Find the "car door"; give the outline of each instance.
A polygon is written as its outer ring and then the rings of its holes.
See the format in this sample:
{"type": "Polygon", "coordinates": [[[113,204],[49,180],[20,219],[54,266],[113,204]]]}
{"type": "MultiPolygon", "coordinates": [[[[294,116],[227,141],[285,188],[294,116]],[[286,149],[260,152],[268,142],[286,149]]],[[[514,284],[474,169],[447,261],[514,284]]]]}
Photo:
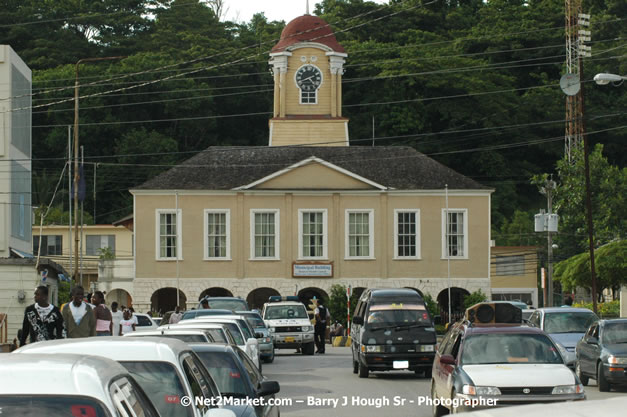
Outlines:
{"type": "Polygon", "coordinates": [[[434,371],[432,376],[438,396],[442,396],[446,395],[446,391],[447,381],[451,372],[450,365],[441,363],[440,358],[446,354],[451,354],[454,343],[460,332],[455,329],[451,329],[443,340],[439,350],[434,361],[434,371]]]}
{"type": "MultiPolygon", "coordinates": [[[[242,352],[238,349],[237,353],[244,366],[252,384],[253,392],[261,388],[261,382],[263,382],[264,378],[251,360],[242,352]]],[[[266,396],[263,405],[257,406],[255,408],[258,416],[269,417],[279,417],[279,408],[276,406],[272,406],[268,405],[268,400],[275,397],[275,394],[270,396],[266,396]]]]}
{"type": "Polygon", "coordinates": [[[589,328],[584,336],[581,341],[579,341],[576,348],[577,358],[579,362],[579,365],[582,371],[583,372],[590,373],[590,348],[588,342],[594,331],[596,324],[592,324],[589,328]]]}
{"type": "Polygon", "coordinates": [[[586,366],[584,372],[591,375],[596,375],[596,366],[597,360],[600,355],[600,327],[597,322],[592,330],[591,334],[589,338],[595,338],[597,342],[596,344],[585,343],[586,347],[586,366]]]}
{"type": "MultiPolygon", "coordinates": [[[[359,352],[361,340],[361,333],[362,325],[359,325],[353,322],[351,325],[351,332],[352,340],[351,344],[352,348],[352,353],[353,361],[359,361],[359,352]]],[[[366,304],[365,300],[360,300],[355,308],[354,317],[364,317],[366,304]]]]}

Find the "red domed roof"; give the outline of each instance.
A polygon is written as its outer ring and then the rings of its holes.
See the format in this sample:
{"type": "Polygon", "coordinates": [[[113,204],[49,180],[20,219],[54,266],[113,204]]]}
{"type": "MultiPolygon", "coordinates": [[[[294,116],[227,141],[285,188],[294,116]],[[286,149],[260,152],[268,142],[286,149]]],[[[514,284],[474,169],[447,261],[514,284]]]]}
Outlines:
{"type": "Polygon", "coordinates": [[[271,52],[279,52],[294,44],[302,42],[314,42],[326,45],[336,52],[345,53],[344,48],[338,43],[330,26],[322,19],[316,16],[309,15],[305,15],[297,18],[288,23],[286,27],[282,30],[281,38],[278,43],[274,46],[271,52]]]}

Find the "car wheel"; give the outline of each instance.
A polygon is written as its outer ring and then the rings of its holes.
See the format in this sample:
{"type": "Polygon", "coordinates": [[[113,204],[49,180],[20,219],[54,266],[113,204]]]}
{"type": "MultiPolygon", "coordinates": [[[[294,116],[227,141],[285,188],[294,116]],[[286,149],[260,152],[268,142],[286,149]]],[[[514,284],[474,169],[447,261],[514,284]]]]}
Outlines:
{"type": "Polygon", "coordinates": [[[611,388],[610,384],[609,383],[605,377],[603,370],[603,364],[599,363],[597,367],[597,381],[598,387],[600,392],[609,392],[611,388]]]}
{"type": "Polygon", "coordinates": [[[368,367],[362,364],[361,361],[358,361],[358,370],[359,378],[368,378],[369,374],[369,370],[368,367]]]}
{"type": "Polygon", "coordinates": [[[433,417],[441,417],[441,416],[449,414],[447,409],[444,407],[440,405],[436,405],[435,401],[436,397],[435,386],[433,382],[432,381],[431,387],[432,409],[433,417]]]}
{"type": "Polygon", "coordinates": [[[576,362],[576,369],[575,371],[577,376],[581,382],[584,386],[587,386],[589,382],[589,377],[584,375],[581,370],[581,367],[580,362],[578,359],[576,362]]]}
{"type": "Polygon", "coordinates": [[[314,344],[315,343],[311,342],[303,345],[302,350],[302,354],[305,355],[314,355],[314,344]]]}
{"type": "Polygon", "coordinates": [[[356,374],[358,373],[359,366],[358,362],[353,360],[353,373],[356,374]]]}

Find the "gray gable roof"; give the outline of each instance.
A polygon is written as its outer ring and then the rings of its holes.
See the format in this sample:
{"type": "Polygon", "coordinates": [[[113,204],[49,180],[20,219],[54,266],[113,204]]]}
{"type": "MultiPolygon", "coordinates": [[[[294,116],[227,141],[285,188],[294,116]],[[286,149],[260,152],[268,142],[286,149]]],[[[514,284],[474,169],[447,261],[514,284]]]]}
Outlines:
{"type": "Polygon", "coordinates": [[[376,147],[274,147],[265,146],[261,147],[211,147],[167,171],[149,180],[135,189],[142,190],[229,190],[249,184],[311,157],[316,157],[370,180],[387,187],[400,190],[426,190],[443,189],[446,183],[450,189],[490,190],[490,188],[460,174],[410,147],[400,146],[376,147]]]}

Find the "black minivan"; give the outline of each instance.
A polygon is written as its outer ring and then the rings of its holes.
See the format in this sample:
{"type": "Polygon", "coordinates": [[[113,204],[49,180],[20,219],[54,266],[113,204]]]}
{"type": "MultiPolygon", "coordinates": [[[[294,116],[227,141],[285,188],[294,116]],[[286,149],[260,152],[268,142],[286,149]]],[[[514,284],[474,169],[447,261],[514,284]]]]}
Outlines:
{"type": "Polygon", "coordinates": [[[351,326],[353,373],[358,373],[360,378],[367,378],[370,371],[409,370],[424,374],[430,379],[435,352],[436,335],[432,320],[422,297],[413,289],[369,289],[364,291],[357,304],[351,326]]]}

